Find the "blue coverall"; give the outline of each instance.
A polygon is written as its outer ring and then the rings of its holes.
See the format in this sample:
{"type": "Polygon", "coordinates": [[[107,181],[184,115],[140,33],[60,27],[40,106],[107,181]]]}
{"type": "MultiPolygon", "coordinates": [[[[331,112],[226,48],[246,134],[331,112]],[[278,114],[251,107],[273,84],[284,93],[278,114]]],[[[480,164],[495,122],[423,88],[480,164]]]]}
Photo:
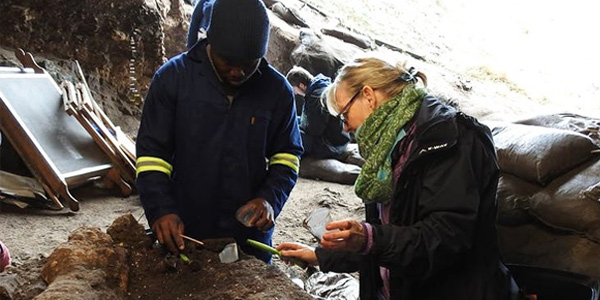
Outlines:
{"type": "Polygon", "coordinates": [[[248,237],[270,245],[273,229],[263,232],[254,228],[247,228],[235,220],[234,215],[236,210],[255,197],[263,197],[273,206],[275,217],[279,214],[297,180],[298,162],[303,150],[297,122],[292,89],[283,76],[262,59],[258,69],[229,101],[206,53],[207,40],[201,40],[187,52],[174,57],[161,67],[154,76],[144,105],[142,118],[137,140],[137,185],[141,201],[150,224],[165,214],[177,213],[184,222],[186,234],[199,239],[227,237],[234,237],[245,252],[256,256],[266,261],[270,261],[270,254],[247,247],[244,242],[248,237]]]}

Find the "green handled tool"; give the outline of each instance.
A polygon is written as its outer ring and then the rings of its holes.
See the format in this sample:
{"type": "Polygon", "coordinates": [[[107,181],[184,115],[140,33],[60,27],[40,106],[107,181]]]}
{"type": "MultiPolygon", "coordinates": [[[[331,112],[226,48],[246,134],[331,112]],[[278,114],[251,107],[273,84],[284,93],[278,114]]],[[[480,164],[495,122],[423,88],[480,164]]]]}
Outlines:
{"type": "Polygon", "coordinates": [[[260,250],[265,251],[278,256],[283,259],[289,260],[291,263],[296,265],[303,269],[307,268],[308,267],[308,263],[304,261],[297,258],[288,259],[284,258],[281,252],[270,246],[260,242],[251,239],[247,239],[245,243],[249,245],[260,250]]]}

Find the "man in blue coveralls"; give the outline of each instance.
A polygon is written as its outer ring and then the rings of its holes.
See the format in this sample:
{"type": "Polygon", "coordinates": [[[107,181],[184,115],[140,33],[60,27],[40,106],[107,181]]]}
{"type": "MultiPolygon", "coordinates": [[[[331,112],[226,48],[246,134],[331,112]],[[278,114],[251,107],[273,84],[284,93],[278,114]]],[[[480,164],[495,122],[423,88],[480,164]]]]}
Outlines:
{"type": "Polygon", "coordinates": [[[300,156],[303,150],[297,122],[292,89],[283,76],[265,61],[269,34],[269,22],[265,6],[260,0],[215,0],[206,38],[197,42],[186,52],[172,58],[156,72],[147,95],[137,140],[137,186],[148,221],[161,244],[174,253],[184,248],[181,233],[198,239],[234,237],[243,250],[267,262],[271,254],[245,246],[247,237],[270,245],[275,221],[296,182],[300,156]],[[247,227],[236,221],[235,212],[239,209],[252,212],[247,227]]]}

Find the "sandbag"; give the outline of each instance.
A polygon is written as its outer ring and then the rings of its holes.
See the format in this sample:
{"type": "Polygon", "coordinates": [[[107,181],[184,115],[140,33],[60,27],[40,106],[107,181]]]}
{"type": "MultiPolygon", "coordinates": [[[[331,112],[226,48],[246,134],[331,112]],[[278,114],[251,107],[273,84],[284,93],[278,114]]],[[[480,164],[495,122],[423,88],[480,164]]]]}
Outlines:
{"type": "Polygon", "coordinates": [[[575,114],[567,113],[559,113],[561,114],[543,115],[515,122],[515,123],[527,125],[533,125],[552,128],[568,130],[580,133],[589,137],[598,145],[600,145],[600,136],[599,132],[600,128],[600,119],[596,119],[575,114]]]}
{"type": "Polygon", "coordinates": [[[595,201],[600,201],[600,182],[599,182],[585,190],[580,193],[580,198],[595,201]]]}
{"type": "Polygon", "coordinates": [[[504,262],[535,266],[541,266],[557,270],[561,270],[583,274],[597,278],[600,278],[600,264],[596,263],[600,260],[600,244],[578,235],[573,235],[557,234],[555,230],[538,223],[533,223],[516,227],[498,226],[498,240],[504,262]]]}
{"type": "Polygon", "coordinates": [[[300,165],[299,176],[303,178],[314,179],[344,184],[353,184],[361,171],[361,168],[355,165],[347,164],[335,159],[316,159],[307,157],[302,159],[300,165]]]}
{"type": "Polygon", "coordinates": [[[346,147],[343,152],[337,159],[345,163],[354,165],[358,166],[362,168],[365,162],[365,159],[361,157],[360,153],[359,152],[358,145],[355,143],[349,143],[346,147]]]}
{"type": "Polygon", "coordinates": [[[582,193],[597,184],[600,173],[600,158],[573,170],[555,180],[549,185],[538,193],[532,196],[529,208],[529,212],[539,220],[545,224],[554,228],[579,233],[596,242],[600,242],[600,201],[597,199],[591,200],[586,197],[581,197],[582,193]]]}
{"type": "Polygon", "coordinates": [[[493,131],[494,139],[498,154],[498,160],[501,171],[515,175],[523,179],[543,185],[547,184],[556,177],[563,174],[589,159],[593,155],[591,151],[599,148],[590,138],[579,133],[558,129],[516,124],[511,124],[506,126],[496,127],[493,131]]]}
{"type": "Polygon", "coordinates": [[[509,226],[516,226],[525,224],[531,221],[531,218],[527,211],[529,207],[530,197],[542,189],[542,187],[528,182],[512,175],[504,173],[500,178],[497,191],[498,211],[498,216],[497,218],[498,224],[509,226]]]}

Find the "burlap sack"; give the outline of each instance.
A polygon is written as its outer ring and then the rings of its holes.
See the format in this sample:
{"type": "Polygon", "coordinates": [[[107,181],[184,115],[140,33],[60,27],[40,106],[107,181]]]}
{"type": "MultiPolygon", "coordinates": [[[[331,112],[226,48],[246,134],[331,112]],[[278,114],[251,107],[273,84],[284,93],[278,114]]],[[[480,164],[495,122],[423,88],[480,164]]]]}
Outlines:
{"type": "Polygon", "coordinates": [[[533,125],[552,128],[568,130],[580,133],[589,137],[598,145],[600,145],[600,119],[597,119],[569,113],[559,113],[561,114],[543,115],[515,122],[515,123],[527,125],[533,125]]]}
{"type": "Polygon", "coordinates": [[[308,158],[303,158],[300,164],[299,176],[303,178],[314,179],[344,184],[353,184],[361,171],[361,168],[355,165],[343,163],[335,159],[315,159],[307,157],[308,158]]]}
{"type": "Polygon", "coordinates": [[[498,226],[498,235],[499,245],[505,262],[534,266],[541,266],[552,269],[561,270],[583,274],[597,278],[600,278],[600,264],[596,263],[600,260],[600,244],[578,235],[567,235],[558,233],[550,228],[538,223],[533,223],[516,227],[498,226]]]}
{"type": "Polygon", "coordinates": [[[579,167],[560,177],[555,180],[541,191],[533,196],[530,201],[529,212],[538,219],[544,223],[554,228],[579,233],[594,241],[600,242],[600,201],[582,197],[582,193],[595,186],[598,182],[600,174],[600,159],[595,160],[579,167]]]}
{"type": "Polygon", "coordinates": [[[593,155],[592,150],[599,149],[590,138],[578,133],[558,129],[516,124],[508,125],[494,128],[493,133],[498,155],[498,160],[501,170],[526,180],[544,185],[548,184],[554,178],[563,174],[589,159],[593,155]]]}
{"type": "Polygon", "coordinates": [[[600,181],[592,186],[585,190],[580,193],[580,198],[595,201],[600,201],[600,181]]]}
{"type": "Polygon", "coordinates": [[[504,173],[501,176],[499,181],[497,193],[498,209],[498,215],[497,220],[498,224],[509,226],[516,226],[525,224],[531,221],[531,218],[527,211],[529,207],[529,203],[532,195],[533,195],[542,189],[542,187],[528,182],[512,175],[504,173]]]}

